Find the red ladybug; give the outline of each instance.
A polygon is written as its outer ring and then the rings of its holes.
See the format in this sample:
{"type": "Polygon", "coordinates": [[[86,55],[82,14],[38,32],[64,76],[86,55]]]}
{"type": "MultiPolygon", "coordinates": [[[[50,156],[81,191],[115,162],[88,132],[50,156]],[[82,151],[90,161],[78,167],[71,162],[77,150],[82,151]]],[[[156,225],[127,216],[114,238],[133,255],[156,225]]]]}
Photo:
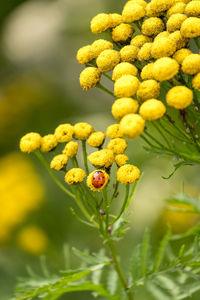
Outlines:
{"type": "Polygon", "coordinates": [[[97,189],[102,187],[105,183],[106,179],[104,173],[101,171],[97,171],[93,174],[92,181],[92,185],[97,189]]]}

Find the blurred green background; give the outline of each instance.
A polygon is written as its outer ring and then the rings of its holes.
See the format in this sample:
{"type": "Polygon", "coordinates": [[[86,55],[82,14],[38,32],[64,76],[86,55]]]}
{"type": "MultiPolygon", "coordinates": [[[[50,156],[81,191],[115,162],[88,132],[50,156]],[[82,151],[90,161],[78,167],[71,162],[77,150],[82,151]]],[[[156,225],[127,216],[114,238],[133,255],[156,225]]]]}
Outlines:
{"type": "MultiPolygon", "coordinates": [[[[57,125],[64,122],[69,122],[73,124],[78,121],[90,122],[98,130],[105,130],[108,125],[114,122],[110,112],[113,99],[99,90],[94,89],[87,92],[81,90],[78,79],[82,68],[76,61],[76,52],[81,46],[86,45],[98,38],[91,33],[89,27],[89,21],[96,14],[100,12],[120,12],[126,1],[114,0],[84,0],[22,1],[11,0],[0,2],[0,155],[0,201],[1,205],[0,216],[0,300],[6,300],[12,296],[17,277],[26,276],[26,267],[30,265],[35,272],[39,272],[40,266],[39,256],[42,252],[46,255],[48,264],[53,272],[64,268],[63,248],[65,244],[82,250],[87,248],[91,251],[97,251],[101,245],[101,241],[92,229],[83,226],[71,215],[69,207],[75,207],[72,200],[67,198],[54,183],[46,171],[33,155],[24,155],[19,153],[19,139],[26,133],[32,131],[38,132],[42,135],[52,133],[57,125]]],[[[169,180],[164,180],[161,176],[167,176],[173,169],[173,160],[154,156],[144,151],[142,141],[138,138],[130,143],[127,152],[130,157],[130,161],[142,169],[144,173],[131,208],[130,221],[131,228],[120,247],[121,254],[128,257],[131,250],[140,239],[145,227],[154,227],[158,225],[155,236],[160,236],[163,232],[167,218],[162,217],[163,199],[176,192],[186,191],[192,196],[198,196],[198,168],[187,166],[177,171],[175,175],[169,180]]],[[[93,299],[90,295],[86,293],[71,294],[62,299],[93,299]]],[[[77,267],[75,257],[71,262],[72,267],[77,267]]],[[[188,220],[189,227],[194,220],[188,220]]],[[[105,82],[105,86],[109,87],[109,83],[105,82]]],[[[183,220],[179,227],[187,221],[183,220]]]]}

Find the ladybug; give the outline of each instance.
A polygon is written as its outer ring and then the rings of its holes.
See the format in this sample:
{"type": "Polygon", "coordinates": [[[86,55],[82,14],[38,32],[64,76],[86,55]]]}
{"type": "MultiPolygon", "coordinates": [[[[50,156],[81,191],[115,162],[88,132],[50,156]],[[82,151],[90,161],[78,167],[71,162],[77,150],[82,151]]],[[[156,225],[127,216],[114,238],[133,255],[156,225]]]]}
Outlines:
{"type": "Polygon", "coordinates": [[[106,179],[104,173],[101,171],[97,171],[93,174],[92,179],[92,185],[97,189],[102,187],[105,183],[106,179]]]}

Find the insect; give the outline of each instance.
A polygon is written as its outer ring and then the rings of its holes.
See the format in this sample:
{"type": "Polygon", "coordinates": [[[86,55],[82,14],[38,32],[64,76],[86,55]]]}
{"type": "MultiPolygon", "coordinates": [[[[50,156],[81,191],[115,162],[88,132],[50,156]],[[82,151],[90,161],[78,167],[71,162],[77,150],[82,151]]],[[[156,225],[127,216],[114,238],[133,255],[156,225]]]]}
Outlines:
{"type": "Polygon", "coordinates": [[[101,171],[96,171],[93,175],[92,180],[92,184],[96,189],[97,187],[97,189],[102,187],[104,184],[106,180],[104,173],[101,171]]]}

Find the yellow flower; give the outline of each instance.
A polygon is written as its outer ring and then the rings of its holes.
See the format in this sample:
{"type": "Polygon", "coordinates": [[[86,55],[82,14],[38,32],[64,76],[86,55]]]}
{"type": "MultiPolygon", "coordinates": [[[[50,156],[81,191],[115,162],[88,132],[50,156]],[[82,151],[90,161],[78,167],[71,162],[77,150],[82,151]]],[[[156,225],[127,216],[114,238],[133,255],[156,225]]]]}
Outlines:
{"type": "Polygon", "coordinates": [[[112,28],[117,26],[122,23],[122,17],[121,15],[116,13],[111,13],[113,14],[109,14],[110,18],[110,23],[109,27],[112,28]]]}
{"type": "Polygon", "coordinates": [[[192,80],[192,85],[194,89],[200,90],[200,73],[197,73],[192,80]]]}
{"type": "Polygon", "coordinates": [[[87,184],[90,189],[94,192],[102,190],[107,184],[109,179],[109,175],[104,171],[106,170],[98,169],[89,174],[89,176],[87,178],[87,184]]]}
{"type": "Polygon", "coordinates": [[[182,36],[180,31],[176,31],[172,33],[169,36],[170,39],[176,43],[176,50],[178,50],[186,46],[186,45],[188,41],[188,39],[187,39],[182,36]]]}
{"type": "Polygon", "coordinates": [[[123,8],[122,15],[123,22],[131,23],[132,22],[139,20],[145,16],[145,11],[144,7],[140,5],[133,1],[128,1],[130,2],[126,3],[125,7],[123,8]]]}
{"type": "Polygon", "coordinates": [[[173,55],[173,54],[176,50],[176,43],[169,38],[167,37],[163,37],[158,39],[153,42],[152,51],[152,56],[155,58],[167,57],[173,55]]]}
{"type": "Polygon", "coordinates": [[[193,91],[188,88],[184,86],[175,86],[169,90],[166,96],[166,101],[168,105],[173,107],[177,109],[183,109],[190,105],[193,99],[193,91]]]}
{"type": "Polygon", "coordinates": [[[168,57],[164,57],[159,59],[154,63],[152,70],[154,78],[159,81],[163,81],[171,79],[178,73],[179,68],[179,64],[173,59],[168,57]]]}
{"type": "Polygon", "coordinates": [[[121,57],[121,61],[124,62],[133,62],[137,57],[137,56],[139,49],[138,47],[131,45],[126,45],[128,46],[124,46],[120,51],[121,57]]]}
{"type": "Polygon", "coordinates": [[[72,136],[74,132],[73,126],[71,124],[65,123],[67,124],[62,124],[60,125],[56,128],[54,133],[57,140],[57,141],[61,143],[70,141],[72,138],[72,136]]]}
{"type": "Polygon", "coordinates": [[[200,54],[191,54],[189,55],[183,60],[182,65],[182,71],[187,74],[191,74],[189,75],[195,74],[199,72],[200,72],[200,54]]]}
{"type": "Polygon", "coordinates": [[[105,50],[109,49],[113,49],[113,44],[110,42],[106,40],[102,39],[98,39],[93,42],[91,46],[92,48],[94,58],[97,58],[99,54],[105,50]]]}
{"type": "Polygon", "coordinates": [[[121,120],[121,118],[128,114],[133,113],[135,113],[137,110],[139,105],[137,101],[131,98],[119,98],[121,99],[117,99],[112,106],[112,113],[113,117],[117,120],[121,120]]]}
{"type": "Polygon", "coordinates": [[[139,113],[145,121],[146,120],[150,120],[148,121],[155,120],[156,120],[160,118],[164,115],[166,111],[166,107],[165,106],[161,101],[154,99],[150,99],[146,101],[140,106],[140,108],[139,113]]]}
{"type": "Polygon", "coordinates": [[[200,17],[200,2],[198,1],[192,1],[190,2],[186,5],[184,13],[189,17],[200,17]]]}
{"type": "Polygon", "coordinates": [[[152,47],[153,43],[149,43],[151,42],[147,43],[143,44],[143,45],[139,51],[138,54],[138,59],[139,61],[150,60],[152,57],[152,47]]]}
{"type": "Polygon", "coordinates": [[[112,80],[115,81],[124,75],[131,75],[136,76],[138,72],[137,68],[133,65],[131,63],[125,62],[121,62],[123,63],[120,63],[116,66],[115,67],[113,70],[112,76],[112,80]]]}
{"type": "Polygon", "coordinates": [[[88,142],[88,146],[89,145],[92,147],[100,147],[104,142],[105,138],[105,134],[103,132],[99,131],[100,132],[95,132],[90,135],[87,141],[88,142]]]}
{"type": "Polygon", "coordinates": [[[142,133],[144,129],[145,123],[144,119],[139,115],[137,114],[128,114],[121,119],[120,124],[120,129],[124,137],[130,138],[134,138],[138,136],[142,133]]]}
{"type": "Polygon", "coordinates": [[[30,153],[40,148],[41,142],[41,137],[38,133],[30,132],[32,133],[28,133],[21,138],[20,143],[20,149],[21,151],[26,153],[30,153]]]}
{"type": "Polygon", "coordinates": [[[183,48],[179,50],[174,53],[173,58],[180,64],[182,64],[183,60],[189,55],[193,53],[188,49],[186,48],[183,48]]]}
{"type": "Polygon", "coordinates": [[[127,156],[123,154],[119,154],[115,156],[115,161],[118,167],[120,167],[126,164],[127,160],[128,160],[128,156],[127,156]]]}
{"type": "Polygon", "coordinates": [[[86,174],[84,170],[80,168],[73,168],[71,169],[66,173],[65,178],[66,183],[70,185],[73,184],[75,184],[83,182],[85,177],[86,177],[86,174]]]}
{"type": "Polygon", "coordinates": [[[140,85],[137,91],[137,98],[142,102],[148,99],[154,98],[158,98],[160,93],[160,85],[157,81],[153,80],[144,80],[140,85]]]}
{"type": "Polygon", "coordinates": [[[155,17],[150,17],[143,22],[142,27],[142,32],[144,35],[151,36],[156,35],[163,31],[164,29],[164,25],[163,21],[159,18],[155,17]]]}
{"type": "Polygon", "coordinates": [[[166,25],[169,32],[173,32],[180,29],[182,24],[185,19],[187,19],[187,16],[183,14],[179,13],[175,14],[174,14],[171,16],[169,18],[166,25]]]}
{"type": "Polygon", "coordinates": [[[168,18],[172,15],[174,14],[181,13],[181,14],[185,12],[184,11],[186,6],[186,4],[182,2],[178,2],[174,4],[167,12],[167,18],[168,18]]]}
{"type": "Polygon", "coordinates": [[[151,6],[154,11],[157,12],[162,12],[169,9],[174,3],[176,1],[172,0],[152,0],[151,2],[151,6]]]}
{"type": "Polygon", "coordinates": [[[106,148],[112,150],[114,154],[123,154],[127,147],[127,143],[125,139],[121,138],[117,138],[110,140],[106,148]]]}
{"type": "Polygon", "coordinates": [[[123,184],[134,183],[139,179],[140,175],[140,171],[136,166],[128,164],[126,164],[122,166],[117,170],[117,180],[121,183],[123,184]]]}
{"type": "Polygon", "coordinates": [[[93,49],[91,45],[86,45],[88,46],[85,46],[79,49],[76,56],[77,60],[80,64],[85,64],[89,62],[95,57],[94,54],[93,49]]]}
{"type": "Polygon", "coordinates": [[[114,161],[114,154],[112,150],[108,149],[104,149],[94,152],[88,156],[88,161],[89,159],[90,163],[96,167],[103,167],[107,168],[111,166],[114,161]]]}
{"type": "Polygon", "coordinates": [[[130,0],[124,5],[124,9],[128,4],[129,6],[129,2],[135,3],[143,7],[144,9],[147,5],[147,2],[143,0],[130,0]]]}
{"type": "Polygon", "coordinates": [[[140,75],[142,79],[143,80],[154,79],[153,74],[153,67],[154,63],[150,63],[144,66],[140,75]]]}
{"type": "Polygon", "coordinates": [[[150,1],[147,5],[145,11],[146,9],[146,16],[149,17],[157,17],[163,14],[161,13],[163,12],[157,12],[153,9],[152,8],[151,3],[150,1]]]}
{"type": "Polygon", "coordinates": [[[183,37],[188,38],[192,38],[200,36],[200,19],[196,17],[189,17],[182,23],[181,28],[180,30],[183,37]]]}
{"type": "Polygon", "coordinates": [[[153,39],[149,37],[141,34],[142,35],[137,35],[132,39],[130,44],[133,46],[138,47],[139,47],[139,48],[143,46],[143,44],[148,43],[146,42],[151,42],[152,40],[153,39]]]}
{"type": "Polygon", "coordinates": [[[43,253],[47,250],[48,244],[48,238],[46,234],[43,230],[38,227],[33,225],[29,225],[21,230],[18,234],[17,237],[17,242],[20,248],[24,251],[30,254],[35,255],[39,255],[43,253]]]}
{"type": "Polygon", "coordinates": [[[79,122],[74,125],[74,138],[78,140],[86,140],[94,130],[93,126],[88,123],[84,122],[79,122]]]}
{"type": "Polygon", "coordinates": [[[138,88],[140,83],[136,76],[129,75],[124,75],[117,80],[116,81],[114,85],[114,93],[116,97],[120,98],[125,97],[129,97],[133,96],[136,92],[138,88]]]}
{"type": "Polygon", "coordinates": [[[78,148],[79,146],[77,142],[71,141],[69,142],[68,142],[62,152],[64,154],[71,158],[75,156],[76,156],[76,155],[78,152],[78,148]]]}
{"type": "Polygon", "coordinates": [[[99,34],[105,31],[109,28],[110,23],[111,19],[110,21],[110,16],[107,14],[102,13],[98,14],[94,17],[93,18],[90,23],[90,26],[92,33],[97,34],[99,34]]]}
{"type": "Polygon", "coordinates": [[[65,154],[58,154],[60,155],[56,155],[52,160],[50,164],[50,167],[58,171],[63,169],[67,164],[68,160],[68,156],[65,154]]]}
{"type": "Polygon", "coordinates": [[[91,88],[95,87],[100,80],[101,73],[100,72],[97,68],[93,67],[87,67],[81,72],[79,80],[80,80],[80,84],[83,90],[87,90],[91,88]]]}
{"type": "Polygon", "coordinates": [[[57,146],[58,142],[55,135],[53,134],[49,134],[47,135],[43,137],[42,136],[41,143],[41,151],[44,152],[48,152],[52,150],[57,146]]]}
{"type": "Polygon", "coordinates": [[[109,138],[113,139],[114,138],[121,138],[122,136],[121,130],[120,129],[120,125],[118,124],[111,124],[111,125],[107,127],[106,134],[109,138]]]}
{"type": "Polygon", "coordinates": [[[122,24],[119,25],[113,29],[112,34],[112,38],[114,42],[123,41],[125,41],[131,37],[134,32],[134,28],[131,25],[122,23],[122,24]]]}
{"type": "Polygon", "coordinates": [[[164,31],[160,32],[154,39],[154,43],[157,39],[161,38],[165,38],[169,37],[170,33],[167,31],[164,31]]]}
{"type": "Polygon", "coordinates": [[[101,72],[107,72],[112,70],[120,61],[120,54],[119,52],[115,50],[108,49],[103,51],[102,51],[98,57],[96,61],[98,67],[101,72]]]}

